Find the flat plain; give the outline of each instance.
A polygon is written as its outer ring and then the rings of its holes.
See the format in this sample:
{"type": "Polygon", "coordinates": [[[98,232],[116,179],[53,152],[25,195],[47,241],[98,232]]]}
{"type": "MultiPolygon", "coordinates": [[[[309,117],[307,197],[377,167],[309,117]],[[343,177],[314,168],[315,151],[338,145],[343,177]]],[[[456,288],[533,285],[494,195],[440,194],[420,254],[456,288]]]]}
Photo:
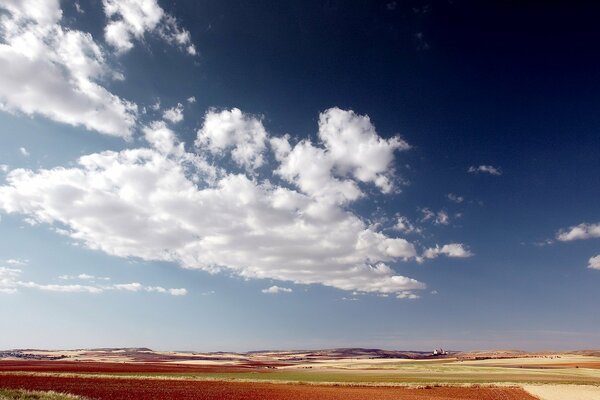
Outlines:
{"type": "Polygon", "coordinates": [[[551,400],[562,398],[585,400],[600,399],[600,357],[594,352],[552,354],[548,353],[526,354],[518,352],[454,353],[438,357],[423,353],[353,349],[295,352],[213,353],[157,352],[146,349],[98,349],[58,352],[26,350],[4,352],[0,364],[0,388],[63,392],[95,399],[171,398],[176,399],[466,399],[534,399],[551,400]]]}

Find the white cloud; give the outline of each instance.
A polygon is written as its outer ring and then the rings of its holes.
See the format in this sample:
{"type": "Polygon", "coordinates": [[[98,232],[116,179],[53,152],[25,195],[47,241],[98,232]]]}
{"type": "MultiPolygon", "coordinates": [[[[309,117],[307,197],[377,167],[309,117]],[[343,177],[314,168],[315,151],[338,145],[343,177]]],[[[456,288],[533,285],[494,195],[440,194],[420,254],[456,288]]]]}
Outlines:
{"type": "Polygon", "coordinates": [[[164,293],[176,296],[187,295],[187,290],[183,288],[172,288],[168,289],[158,286],[145,286],[137,282],[125,284],[105,285],[94,284],[94,280],[109,280],[109,278],[96,277],[91,275],[81,274],[75,277],[66,275],[60,276],[59,279],[66,280],[74,279],[85,280],[87,284],[43,284],[31,281],[25,281],[19,280],[23,270],[4,267],[0,267],[0,293],[16,293],[22,288],[54,292],[73,293],[88,293],[97,294],[112,290],[123,290],[136,292],[141,291],[164,293]]]}
{"type": "Polygon", "coordinates": [[[105,29],[105,40],[120,53],[129,51],[133,46],[133,40],[142,40],[146,32],[155,33],[165,41],[187,51],[191,55],[196,55],[196,51],[188,31],[179,27],[177,20],[162,9],[156,0],[103,0],[104,11],[108,19],[105,29]]]}
{"type": "Polygon", "coordinates": [[[400,232],[409,233],[417,231],[418,232],[419,231],[410,221],[407,217],[403,216],[399,216],[398,215],[396,224],[394,225],[394,229],[400,231],[400,232]]]}
{"type": "MultiPolygon", "coordinates": [[[[320,284],[350,291],[397,294],[426,287],[422,282],[397,274],[388,264],[393,261],[416,259],[416,246],[402,238],[387,236],[338,203],[335,192],[330,197],[310,190],[298,191],[263,180],[251,179],[245,175],[229,173],[212,168],[200,155],[185,152],[172,133],[164,131],[156,135],[146,133],[146,138],[156,149],[143,148],[96,153],[81,157],[76,166],[37,170],[15,169],[8,174],[6,184],[0,187],[0,209],[10,213],[18,213],[39,223],[56,224],[73,238],[92,248],[116,256],[175,262],[187,268],[201,269],[213,273],[224,270],[246,278],[265,278],[304,284],[320,284]]],[[[355,173],[378,184],[378,175],[389,176],[389,171],[379,168],[365,167],[370,173],[355,173]]],[[[324,153],[336,153],[336,145],[347,146],[343,141],[332,140],[324,153]]],[[[366,137],[365,145],[379,147],[378,140],[366,137]]],[[[392,153],[397,145],[386,141],[387,151],[392,153]]],[[[154,132],[168,128],[159,125],[148,128],[154,132]]],[[[348,172],[347,181],[353,182],[354,172],[348,172]]],[[[248,121],[241,114],[234,121],[248,121]]],[[[351,171],[363,169],[355,163],[351,171]]],[[[230,121],[225,118],[226,129],[230,129],[230,121]]],[[[248,122],[253,129],[258,129],[255,122],[248,122]]]]}
{"type": "Polygon", "coordinates": [[[21,154],[25,157],[31,156],[30,155],[30,154],[26,148],[24,147],[20,147],[19,150],[21,154]]]}
{"type": "Polygon", "coordinates": [[[589,261],[588,268],[600,270],[600,254],[598,255],[590,258],[589,261]]]}
{"type": "Polygon", "coordinates": [[[59,279],[64,280],[75,280],[94,281],[107,281],[111,279],[112,278],[106,277],[102,277],[81,273],[83,274],[73,275],[62,275],[58,277],[59,279]]]}
{"type": "Polygon", "coordinates": [[[184,152],[184,144],[178,142],[175,134],[172,130],[168,128],[164,121],[153,121],[150,125],[143,128],[142,131],[147,142],[160,152],[164,154],[169,154],[173,153],[181,156],[184,152]]]}
{"type": "Polygon", "coordinates": [[[421,297],[410,291],[404,291],[399,293],[396,296],[396,298],[401,299],[417,299],[421,297]]]}
{"type": "Polygon", "coordinates": [[[581,224],[564,229],[559,231],[556,236],[556,239],[560,241],[567,241],[580,240],[594,238],[600,238],[600,223],[581,223],[581,224]]]}
{"type": "Polygon", "coordinates": [[[103,292],[103,289],[98,287],[89,285],[71,284],[41,284],[34,282],[29,281],[25,282],[19,281],[17,283],[20,288],[38,289],[38,290],[55,292],[74,293],[87,293],[98,294],[103,292]]]}
{"type": "Polygon", "coordinates": [[[423,255],[424,258],[431,259],[436,258],[441,255],[445,255],[449,257],[458,258],[464,258],[473,256],[473,253],[469,250],[461,243],[450,243],[452,244],[447,244],[440,247],[437,245],[432,248],[426,249],[423,255]]]}
{"type": "Polygon", "coordinates": [[[89,33],[61,27],[62,12],[57,1],[25,0],[21,1],[5,1],[0,4],[0,35],[3,39],[0,48],[0,110],[14,113],[19,112],[29,115],[41,115],[55,121],[85,128],[109,135],[129,137],[137,117],[137,106],[113,94],[100,85],[100,81],[119,77],[107,64],[102,50],[89,33]]]}
{"type": "Polygon", "coordinates": [[[24,266],[28,265],[29,261],[25,259],[8,259],[3,262],[7,265],[14,266],[24,266]]]}
{"type": "Polygon", "coordinates": [[[8,165],[4,164],[0,164],[0,172],[1,172],[5,173],[9,171],[9,169],[10,169],[8,165]]]}
{"type": "Polygon", "coordinates": [[[277,172],[282,178],[295,185],[304,193],[312,197],[324,198],[339,204],[358,199],[364,195],[357,183],[374,183],[384,194],[393,190],[393,171],[391,167],[395,150],[406,150],[411,147],[398,136],[387,139],[380,138],[368,116],[360,116],[351,111],[342,110],[338,108],[331,108],[320,114],[319,121],[319,137],[321,146],[315,146],[308,140],[304,140],[292,147],[287,136],[270,140],[277,159],[281,164],[277,172]]]}
{"type": "Polygon", "coordinates": [[[154,104],[150,105],[150,108],[154,111],[159,111],[161,107],[161,105],[160,100],[157,100],[154,104]]]}
{"type": "Polygon", "coordinates": [[[183,106],[180,102],[176,106],[168,109],[164,111],[163,115],[163,119],[165,119],[173,123],[177,123],[183,121],[184,117],[183,116],[183,106]]]}
{"type": "Polygon", "coordinates": [[[447,193],[447,198],[451,201],[455,203],[461,203],[464,201],[464,197],[450,193],[448,195],[447,193]]]}
{"type": "Polygon", "coordinates": [[[486,173],[492,175],[498,176],[502,175],[502,172],[500,168],[489,165],[481,165],[477,166],[470,166],[467,171],[467,172],[472,173],[486,173]]]}
{"type": "Polygon", "coordinates": [[[449,217],[446,211],[442,210],[440,211],[438,211],[434,223],[440,225],[448,225],[449,223],[449,217]]]}
{"type": "Polygon", "coordinates": [[[196,98],[193,96],[187,98],[187,102],[190,104],[192,104],[196,102],[196,98]]]}
{"type": "Polygon", "coordinates": [[[437,212],[432,211],[428,208],[424,208],[420,209],[423,215],[421,222],[425,222],[429,221],[436,225],[449,225],[449,216],[445,210],[441,210],[437,212]]]}
{"type": "Polygon", "coordinates": [[[85,12],[81,6],[79,2],[80,1],[75,1],[74,6],[76,10],[79,14],[84,14],[85,12]]]}
{"type": "Polygon", "coordinates": [[[290,288],[280,287],[275,285],[263,290],[262,289],[262,293],[269,294],[288,293],[291,293],[293,290],[290,288]]]}
{"type": "Polygon", "coordinates": [[[183,296],[187,295],[188,292],[187,289],[183,288],[170,288],[172,289],[167,289],[168,293],[172,295],[173,296],[183,296]]]}
{"type": "Polygon", "coordinates": [[[227,150],[231,149],[231,158],[239,165],[249,170],[253,170],[262,166],[264,162],[263,153],[266,148],[265,142],[267,138],[267,133],[260,118],[246,114],[236,108],[219,112],[211,110],[206,113],[203,126],[197,133],[196,146],[201,149],[206,149],[214,154],[220,154],[227,150]]]}
{"type": "Polygon", "coordinates": [[[122,290],[136,292],[143,290],[143,285],[137,282],[132,283],[122,284],[117,284],[113,285],[113,288],[118,290],[122,290]]]}

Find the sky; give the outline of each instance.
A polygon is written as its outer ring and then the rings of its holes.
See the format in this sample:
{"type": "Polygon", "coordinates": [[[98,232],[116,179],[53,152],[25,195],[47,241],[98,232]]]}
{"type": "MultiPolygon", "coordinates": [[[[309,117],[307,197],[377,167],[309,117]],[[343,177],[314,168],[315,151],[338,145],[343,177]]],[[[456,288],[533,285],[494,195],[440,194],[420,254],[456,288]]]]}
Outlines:
{"type": "Polygon", "coordinates": [[[148,347],[161,350],[233,351],[346,347],[425,350],[441,347],[456,350],[497,349],[552,350],[599,348],[600,340],[600,204],[600,50],[599,9],[590,5],[453,1],[334,1],[266,2],[131,0],[0,0],[0,319],[0,348],[148,347]]]}

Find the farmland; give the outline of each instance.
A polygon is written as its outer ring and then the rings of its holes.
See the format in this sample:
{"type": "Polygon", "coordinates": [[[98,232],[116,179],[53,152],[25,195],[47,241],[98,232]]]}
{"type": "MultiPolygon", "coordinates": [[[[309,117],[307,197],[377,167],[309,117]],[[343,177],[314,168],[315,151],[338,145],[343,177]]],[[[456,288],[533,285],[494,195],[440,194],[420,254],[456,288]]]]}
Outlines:
{"type": "Polygon", "coordinates": [[[307,399],[311,398],[334,399],[362,399],[366,398],[389,399],[551,399],[556,392],[582,393],[582,400],[600,398],[600,357],[594,354],[504,354],[498,357],[463,354],[455,354],[440,358],[432,358],[417,354],[409,356],[414,358],[379,358],[374,354],[365,355],[352,351],[342,354],[327,352],[313,353],[287,353],[281,352],[238,354],[210,353],[162,353],[149,351],[102,350],[73,352],[61,354],[30,351],[39,359],[32,360],[26,357],[10,357],[0,360],[0,388],[21,389],[64,392],[96,399],[137,398],[159,397],[181,399],[193,398],[206,399],[230,398],[235,399],[307,399]]]}

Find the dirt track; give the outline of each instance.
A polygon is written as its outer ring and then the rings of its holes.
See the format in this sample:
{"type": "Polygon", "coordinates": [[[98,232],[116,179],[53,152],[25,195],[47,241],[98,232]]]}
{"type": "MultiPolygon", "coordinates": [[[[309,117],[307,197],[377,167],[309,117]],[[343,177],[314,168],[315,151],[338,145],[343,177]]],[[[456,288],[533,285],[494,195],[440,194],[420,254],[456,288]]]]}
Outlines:
{"type": "Polygon", "coordinates": [[[94,399],[185,399],[212,400],[223,399],[246,400],[312,400],[316,399],[331,400],[363,400],[367,399],[396,400],[451,400],[455,399],[500,400],[535,400],[534,397],[517,388],[476,388],[454,387],[435,387],[424,389],[393,387],[362,387],[256,383],[238,382],[153,380],[65,377],[4,375],[0,377],[0,388],[40,390],[51,390],[81,395],[94,399]]]}

